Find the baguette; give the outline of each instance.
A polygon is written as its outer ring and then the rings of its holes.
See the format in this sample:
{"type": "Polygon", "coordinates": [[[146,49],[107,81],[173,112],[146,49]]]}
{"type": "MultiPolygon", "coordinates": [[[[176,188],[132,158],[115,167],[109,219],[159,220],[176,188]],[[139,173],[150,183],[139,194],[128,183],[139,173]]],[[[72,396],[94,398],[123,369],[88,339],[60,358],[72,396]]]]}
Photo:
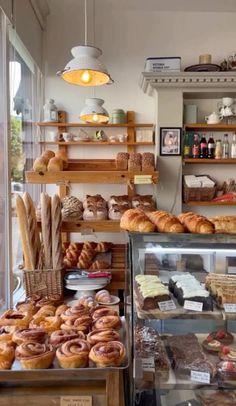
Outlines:
{"type": "Polygon", "coordinates": [[[128,209],[122,216],[120,222],[120,228],[129,231],[147,232],[151,232],[155,231],[156,227],[142,211],[138,209],[128,209]]]}
{"type": "Polygon", "coordinates": [[[51,236],[52,240],[52,263],[53,269],[61,269],[63,260],[62,251],[61,230],[61,203],[60,199],[58,195],[54,195],[52,199],[51,206],[51,218],[52,232],[51,236]]]}
{"type": "Polygon", "coordinates": [[[20,233],[23,251],[24,257],[24,268],[28,270],[35,270],[34,256],[32,244],[30,237],[29,227],[28,223],[27,214],[24,202],[21,196],[17,195],[16,198],[16,210],[18,218],[20,233]]]}
{"type": "Polygon", "coordinates": [[[165,211],[159,211],[161,210],[158,211],[150,212],[146,212],[146,216],[148,217],[150,221],[156,225],[158,231],[161,232],[179,233],[183,233],[184,231],[184,227],[181,223],[177,217],[165,211]]]}
{"type": "Polygon", "coordinates": [[[30,238],[32,249],[33,247],[34,261],[35,269],[38,269],[39,265],[41,261],[40,257],[41,253],[41,247],[40,236],[37,225],[36,210],[32,199],[28,192],[23,193],[23,200],[25,205],[28,222],[30,238]]]}
{"type": "Polygon", "coordinates": [[[41,207],[41,222],[42,234],[42,238],[44,249],[44,264],[46,269],[52,269],[52,251],[51,230],[51,198],[45,193],[41,193],[40,199],[41,207]]]}
{"type": "Polygon", "coordinates": [[[205,217],[197,214],[193,212],[186,212],[188,213],[183,213],[178,216],[178,217],[180,221],[187,230],[192,233],[207,234],[211,234],[215,232],[215,229],[214,224],[205,217]]]}

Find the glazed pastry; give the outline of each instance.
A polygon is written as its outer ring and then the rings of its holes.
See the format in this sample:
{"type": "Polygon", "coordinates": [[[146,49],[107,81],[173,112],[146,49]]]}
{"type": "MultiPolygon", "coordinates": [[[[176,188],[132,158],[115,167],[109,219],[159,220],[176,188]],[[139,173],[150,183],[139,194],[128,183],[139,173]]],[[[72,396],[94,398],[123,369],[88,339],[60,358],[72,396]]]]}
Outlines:
{"type": "Polygon", "coordinates": [[[90,315],[84,315],[77,318],[65,320],[61,327],[62,330],[71,331],[81,331],[85,333],[87,333],[92,323],[92,319],[90,315]]]}
{"type": "Polygon", "coordinates": [[[20,328],[27,328],[29,324],[30,318],[31,320],[31,315],[17,311],[12,310],[10,309],[11,310],[6,310],[0,318],[0,327],[11,326],[16,326],[20,328]]]}
{"type": "Polygon", "coordinates": [[[36,318],[41,316],[42,317],[54,316],[56,311],[56,307],[52,305],[45,305],[41,307],[33,317],[34,318],[36,318]]]}
{"type": "Polygon", "coordinates": [[[15,352],[14,345],[11,344],[13,343],[7,342],[0,342],[0,370],[6,370],[11,369],[11,367],[15,357],[15,352]]]}
{"type": "Polygon", "coordinates": [[[91,360],[99,367],[120,366],[124,361],[126,357],[126,350],[124,346],[121,342],[117,341],[111,341],[106,343],[102,342],[97,344],[93,346],[89,354],[89,359],[91,360]]]}
{"type": "Polygon", "coordinates": [[[37,329],[38,328],[45,330],[49,335],[54,331],[59,329],[61,324],[61,318],[58,316],[54,316],[44,317],[40,316],[37,318],[33,319],[30,323],[29,327],[37,329]]]}
{"type": "Polygon", "coordinates": [[[86,209],[90,206],[92,206],[102,208],[106,208],[106,202],[104,198],[101,195],[97,194],[97,195],[90,196],[92,195],[86,195],[86,197],[83,201],[83,208],[86,209]]]}
{"type": "Polygon", "coordinates": [[[111,267],[110,263],[109,263],[106,261],[101,260],[97,260],[93,262],[89,269],[91,270],[95,270],[108,269],[111,267]]]}
{"type": "Polygon", "coordinates": [[[55,356],[55,351],[50,343],[49,345],[40,343],[30,342],[22,343],[22,344],[16,348],[16,359],[20,361],[22,368],[27,369],[44,369],[49,368],[53,361],[55,356]]]}
{"type": "Polygon", "coordinates": [[[54,331],[51,335],[49,341],[55,348],[57,348],[64,343],[71,340],[76,339],[85,339],[85,336],[83,332],[82,331],[64,330],[56,330],[58,331],[54,331]]]}
{"type": "Polygon", "coordinates": [[[97,252],[107,252],[111,250],[113,246],[113,243],[109,242],[99,242],[97,245],[97,246],[95,250],[97,252]]]}
{"type": "Polygon", "coordinates": [[[108,216],[107,209],[103,207],[98,207],[94,205],[88,205],[84,210],[83,215],[83,219],[88,221],[97,220],[106,220],[108,216]]]}
{"type": "Polygon", "coordinates": [[[69,307],[68,305],[64,304],[60,305],[56,310],[55,315],[57,316],[61,316],[62,313],[66,311],[69,307]]]}
{"type": "Polygon", "coordinates": [[[154,232],[156,228],[154,224],[151,222],[145,213],[138,209],[128,209],[122,216],[120,222],[120,228],[128,231],[147,232],[154,232]]]}
{"type": "Polygon", "coordinates": [[[102,329],[100,330],[94,330],[90,332],[87,336],[87,340],[91,346],[92,346],[98,343],[105,342],[114,341],[118,341],[120,337],[119,333],[115,330],[111,329],[112,330],[102,329]]]}
{"type": "Polygon", "coordinates": [[[107,303],[111,303],[111,297],[110,293],[107,290],[103,289],[105,290],[98,291],[95,296],[95,300],[98,302],[107,303]]]}
{"type": "Polygon", "coordinates": [[[36,307],[41,307],[45,305],[49,305],[58,306],[63,303],[63,300],[62,300],[60,295],[58,294],[52,294],[48,295],[38,301],[37,300],[36,307]]]}
{"type": "Polygon", "coordinates": [[[109,209],[108,214],[108,218],[111,220],[120,220],[121,217],[124,212],[129,209],[129,205],[128,204],[126,205],[114,205],[109,209]]]}
{"type": "Polygon", "coordinates": [[[85,315],[89,315],[89,308],[83,305],[78,303],[77,305],[70,307],[62,313],[61,314],[61,319],[65,321],[68,320],[72,320],[80,317],[85,315]]]}
{"type": "Polygon", "coordinates": [[[46,339],[47,335],[45,331],[46,330],[36,328],[34,329],[26,329],[16,330],[13,334],[12,341],[19,345],[23,343],[28,342],[44,343],[46,339]]]}
{"type": "Polygon", "coordinates": [[[78,304],[82,304],[84,306],[89,308],[90,309],[97,307],[97,303],[93,296],[83,296],[85,297],[81,297],[78,301],[78,304]]]}
{"type": "Polygon", "coordinates": [[[212,353],[218,353],[222,348],[223,344],[219,341],[215,339],[214,339],[210,336],[208,336],[207,339],[202,342],[202,346],[205,351],[212,353]]]}
{"type": "Polygon", "coordinates": [[[88,357],[90,349],[90,344],[86,341],[82,339],[74,339],[64,343],[57,349],[56,354],[59,363],[62,368],[83,368],[87,366],[88,364],[88,357]]]}
{"type": "Polygon", "coordinates": [[[99,329],[112,329],[119,330],[121,327],[121,322],[119,316],[111,315],[106,315],[108,316],[104,316],[98,319],[93,322],[93,326],[92,330],[99,329]]]}
{"type": "Polygon", "coordinates": [[[209,337],[213,339],[214,340],[216,340],[225,345],[231,345],[234,340],[234,336],[230,333],[222,329],[217,330],[219,331],[215,331],[209,334],[207,338],[208,339],[209,337]]]}
{"type": "Polygon", "coordinates": [[[221,360],[228,361],[232,361],[236,362],[236,349],[229,346],[223,346],[220,351],[219,353],[219,357],[221,360]]]}
{"type": "Polygon", "coordinates": [[[91,313],[93,321],[94,321],[104,316],[118,316],[118,312],[108,307],[104,306],[99,306],[99,307],[92,310],[91,309],[91,313]]]}
{"type": "Polygon", "coordinates": [[[3,342],[11,342],[12,340],[12,336],[13,332],[11,331],[10,331],[9,327],[5,326],[7,327],[4,327],[0,328],[0,343],[3,342]]]}
{"type": "Polygon", "coordinates": [[[109,210],[112,206],[116,205],[121,206],[129,206],[129,200],[128,195],[114,196],[115,195],[111,196],[109,200],[108,201],[108,206],[109,210]]]}

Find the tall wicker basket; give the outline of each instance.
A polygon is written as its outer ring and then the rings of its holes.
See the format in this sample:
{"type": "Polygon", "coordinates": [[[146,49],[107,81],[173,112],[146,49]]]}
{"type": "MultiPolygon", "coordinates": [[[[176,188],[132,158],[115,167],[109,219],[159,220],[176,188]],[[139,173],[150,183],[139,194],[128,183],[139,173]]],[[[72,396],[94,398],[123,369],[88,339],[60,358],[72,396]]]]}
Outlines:
{"type": "Polygon", "coordinates": [[[26,296],[30,296],[34,294],[38,294],[44,297],[51,294],[58,294],[63,298],[63,283],[64,269],[53,270],[55,269],[44,269],[42,270],[23,270],[23,282],[26,292],[26,296]]]}

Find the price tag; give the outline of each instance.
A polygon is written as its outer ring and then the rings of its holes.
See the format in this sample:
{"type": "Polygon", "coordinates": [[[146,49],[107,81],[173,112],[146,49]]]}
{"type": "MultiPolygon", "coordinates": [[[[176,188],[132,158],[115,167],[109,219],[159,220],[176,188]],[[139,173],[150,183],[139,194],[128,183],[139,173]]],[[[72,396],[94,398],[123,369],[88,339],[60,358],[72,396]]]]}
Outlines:
{"type": "Polygon", "coordinates": [[[197,311],[201,312],[203,307],[203,303],[199,302],[192,301],[186,300],[184,302],[184,309],[188,310],[197,311]]]}
{"type": "Polygon", "coordinates": [[[236,304],[224,304],[224,308],[225,312],[230,313],[235,313],[236,311],[236,304]]]}
{"type": "Polygon", "coordinates": [[[210,384],[210,374],[208,373],[196,371],[191,370],[191,381],[199,382],[203,383],[210,384]]]}
{"type": "Polygon", "coordinates": [[[163,301],[158,303],[159,309],[162,311],[168,311],[176,309],[176,306],[173,300],[169,300],[167,301],[163,301]]]}
{"type": "Polygon", "coordinates": [[[152,184],[152,175],[134,175],[134,184],[152,184]]]}
{"type": "Polygon", "coordinates": [[[150,357],[148,358],[142,358],[142,367],[143,371],[150,372],[156,373],[155,372],[155,368],[154,357],[150,357]]]}
{"type": "Polygon", "coordinates": [[[85,235],[95,235],[94,232],[95,231],[91,228],[84,228],[79,231],[81,234],[81,235],[87,236],[85,235]]]}
{"type": "Polygon", "coordinates": [[[64,396],[60,398],[60,406],[92,406],[92,397],[90,396],[64,396]]]}

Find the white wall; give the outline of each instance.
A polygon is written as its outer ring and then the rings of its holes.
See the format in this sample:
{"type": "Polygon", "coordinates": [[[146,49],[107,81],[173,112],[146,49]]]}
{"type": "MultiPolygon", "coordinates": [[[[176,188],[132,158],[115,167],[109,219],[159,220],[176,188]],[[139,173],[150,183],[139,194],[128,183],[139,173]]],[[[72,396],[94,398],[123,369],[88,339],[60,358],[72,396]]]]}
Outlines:
{"type": "MultiPolygon", "coordinates": [[[[182,67],[197,63],[199,55],[205,53],[212,54],[213,62],[218,63],[236,51],[235,43],[236,31],[235,19],[236,15],[236,3],[231,0],[223,2],[216,0],[197,1],[187,0],[149,1],[137,0],[95,0],[95,45],[104,50],[102,59],[115,81],[115,85],[96,88],[95,95],[105,99],[105,106],[109,112],[114,108],[122,108],[126,110],[134,110],[137,114],[137,121],[144,122],[155,122],[156,118],[155,99],[144,94],[138,86],[140,75],[143,70],[146,56],[182,56],[182,67]]],[[[84,38],[83,0],[50,0],[51,13],[48,18],[45,41],[45,91],[46,97],[53,97],[60,109],[66,110],[69,114],[68,120],[77,121],[86,97],[93,97],[93,90],[69,85],[56,76],[56,72],[64,67],[71,57],[70,50],[75,45],[83,44],[84,38]]],[[[90,43],[93,39],[93,19],[91,14],[88,27],[90,43]]],[[[76,190],[84,193],[85,189],[81,188],[76,190]]],[[[91,0],[88,5],[92,14],[91,0]]],[[[74,149],[73,155],[78,154],[74,149]]],[[[89,192],[91,187],[87,185],[89,192]]],[[[101,192],[101,186],[97,188],[101,192]]],[[[170,117],[173,112],[169,111],[170,117]]]]}

